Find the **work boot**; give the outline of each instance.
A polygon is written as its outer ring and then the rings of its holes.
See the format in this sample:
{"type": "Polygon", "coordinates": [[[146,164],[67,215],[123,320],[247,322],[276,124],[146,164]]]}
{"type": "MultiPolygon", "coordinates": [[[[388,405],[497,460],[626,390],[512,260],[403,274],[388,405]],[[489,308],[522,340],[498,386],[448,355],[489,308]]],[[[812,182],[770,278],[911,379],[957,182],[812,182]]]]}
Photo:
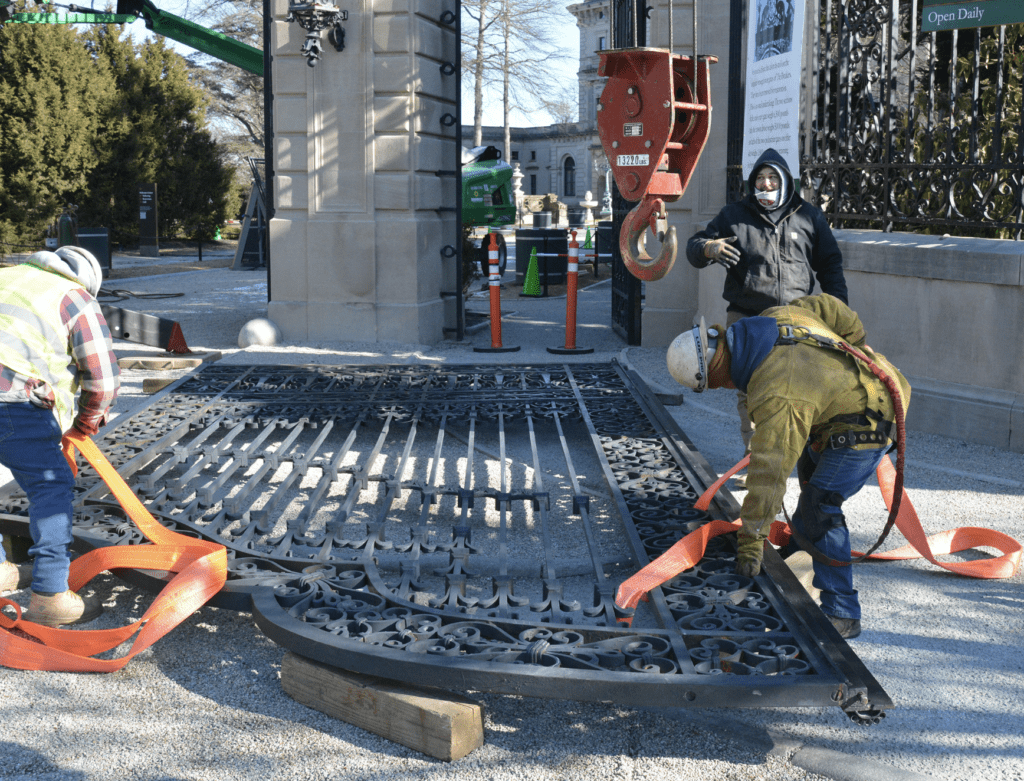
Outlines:
{"type": "Polygon", "coordinates": [[[861,634],[861,623],[860,619],[843,618],[827,615],[829,620],[843,638],[848,639],[853,639],[857,637],[861,634]]]}
{"type": "Polygon", "coordinates": [[[0,594],[5,594],[19,589],[20,579],[20,572],[16,565],[8,561],[0,562],[0,594]]]}
{"type": "Polygon", "coordinates": [[[23,616],[27,620],[45,626],[52,627],[89,622],[99,617],[104,610],[99,597],[84,598],[70,590],[61,593],[50,596],[32,593],[28,609],[23,616]]]}
{"type": "Polygon", "coordinates": [[[0,563],[0,594],[24,589],[29,587],[32,579],[32,564],[28,563],[21,565],[16,565],[9,561],[0,563]]]}

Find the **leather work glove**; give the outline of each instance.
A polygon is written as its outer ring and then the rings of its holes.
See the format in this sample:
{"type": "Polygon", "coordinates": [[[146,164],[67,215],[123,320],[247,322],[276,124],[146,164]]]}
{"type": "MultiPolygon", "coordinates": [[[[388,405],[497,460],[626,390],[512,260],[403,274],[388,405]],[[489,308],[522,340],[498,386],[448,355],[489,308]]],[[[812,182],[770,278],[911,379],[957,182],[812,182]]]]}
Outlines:
{"type": "Polygon", "coordinates": [[[703,253],[705,257],[728,268],[735,266],[739,261],[741,257],[740,251],[732,245],[737,241],[737,237],[733,236],[731,237],[713,240],[706,243],[703,248],[703,253]]]}
{"type": "Polygon", "coordinates": [[[749,535],[740,530],[737,534],[737,559],[736,574],[747,577],[754,577],[760,573],[764,552],[765,536],[759,535],[749,535]]]}

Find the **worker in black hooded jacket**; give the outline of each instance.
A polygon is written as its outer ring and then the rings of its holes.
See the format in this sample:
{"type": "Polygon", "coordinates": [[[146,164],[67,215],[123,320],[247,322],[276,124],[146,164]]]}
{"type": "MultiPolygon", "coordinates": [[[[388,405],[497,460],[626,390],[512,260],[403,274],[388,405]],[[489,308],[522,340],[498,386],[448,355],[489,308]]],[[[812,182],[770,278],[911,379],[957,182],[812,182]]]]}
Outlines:
{"type": "MultiPolygon", "coordinates": [[[[723,297],[728,302],[726,328],[744,317],[756,315],[767,308],[786,305],[813,292],[816,278],[823,292],[849,303],[840,250],[823,213],[818,208],[802,199],[785,160],[776,150],[769,148],[757,159],[748,178],[748,194],[742,201],[726,205],[704,230],[691,237],[687,244],[687,258],[696,269],[718,262],[727,269],[723,297]]],[[[745,394],[739,391],[737,405],[745,449],[748,454],[754,427],[747,413],[745,394]]],[[[733,482],[736,487],[744,487],[745,477],[741,475],[733,482]]]]}

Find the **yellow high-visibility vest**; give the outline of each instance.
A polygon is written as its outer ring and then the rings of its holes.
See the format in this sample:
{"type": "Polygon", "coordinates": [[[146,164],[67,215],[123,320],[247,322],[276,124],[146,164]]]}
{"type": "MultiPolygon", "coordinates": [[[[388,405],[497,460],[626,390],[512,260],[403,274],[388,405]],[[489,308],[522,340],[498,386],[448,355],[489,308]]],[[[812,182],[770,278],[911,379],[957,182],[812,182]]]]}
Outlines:
{"type": "Polygon", "coordinates": [[[55,402],[54,412],[63,432],[69,430],[74,421],[75,399],[79,384],[79,372],[69,353],[69,334],[61,317],[60,304],[70,290],[85,288],[79,283],[26,263],[0,270],[0,364],[24,379],[35,379],[46,383],[53,391],[55,402]]]}

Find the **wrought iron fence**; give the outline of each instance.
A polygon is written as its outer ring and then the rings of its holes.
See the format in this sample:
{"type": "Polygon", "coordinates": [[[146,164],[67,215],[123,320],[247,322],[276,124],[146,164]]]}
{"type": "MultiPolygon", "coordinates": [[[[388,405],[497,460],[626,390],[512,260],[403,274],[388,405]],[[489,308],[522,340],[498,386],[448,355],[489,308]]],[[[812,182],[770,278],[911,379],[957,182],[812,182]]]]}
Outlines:
{"type": "MultiPolygon", "coordinates": [[[[808,14],[808,81],[805,87],[801,166],[803,194],[822,209],[835,227],[1019,238],[1024,227],[1024,145],[1021,74],[1024,63],[1024,37],[1018,25],[921,33],[922,0],[818,0],[816,15],[808,14]]],[[[730,143],[729,199],[742,198],[740,162],[730,143]]],[[[733,2],[733,15],[740,13],[740,3],[733,2]]]]}

